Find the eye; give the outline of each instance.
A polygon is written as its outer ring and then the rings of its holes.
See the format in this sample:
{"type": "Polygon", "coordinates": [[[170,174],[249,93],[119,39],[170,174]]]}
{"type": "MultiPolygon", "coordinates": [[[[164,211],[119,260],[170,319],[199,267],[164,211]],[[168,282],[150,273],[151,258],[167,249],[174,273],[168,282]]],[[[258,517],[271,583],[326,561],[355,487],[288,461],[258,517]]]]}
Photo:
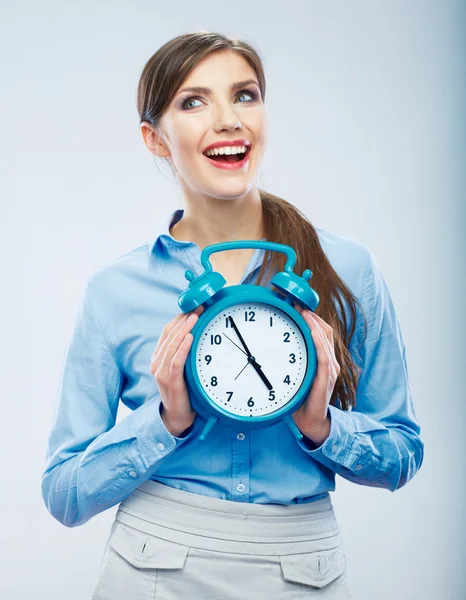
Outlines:
{"type": "Polygon", "coordinates": [[[197,96],[188,96],[183,102],[181,106],[182,109],[185,110],[187,109],[186,104],[189,102],[187,101],[197,100],[200,98],[197,96]]]}
{"type": "MultiPolygon", "coordinates": [[[[254,102],[258,99],[256,93],[251,90],[240,90],[242,91],[238,92],[238,96],[246,94],[247,95],[249,95],[252,99],[245,102],[240,102],[243,103],[254,102]]],[[[193,107],[188,107],[186,106],[189,101],[196,100],[200,100],[200,96],[192,95],[190,96],[189,96],[182,102],[181,107],[184,110],[188,110],[193,107]]]]}
{"type": "MultiPolygon", "coordinates": [[[[246,90],[243,90],[239,93],[242,95],[246,94],[252,97],[252,101],[254,101],[256,100],[256,94],[254,92],[246,90]]],[[[250,102],[252,102],[251,101],[247,101],[250,102]]]]}

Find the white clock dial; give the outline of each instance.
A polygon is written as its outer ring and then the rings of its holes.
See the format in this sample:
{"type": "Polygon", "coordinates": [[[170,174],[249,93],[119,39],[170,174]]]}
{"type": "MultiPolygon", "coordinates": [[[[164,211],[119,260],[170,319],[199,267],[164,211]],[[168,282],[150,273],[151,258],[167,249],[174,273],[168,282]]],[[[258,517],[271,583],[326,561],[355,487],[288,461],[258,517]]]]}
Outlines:
{"type": "Polygon", "coordinates": [[[306,342],[296,322],[286,313],[271,305],[258,302],[247,302],[233,305],[219,312],[199,334],[200,338],[196,350],[196,368],[200,383],[207,394],[218,406],[235,415],[256,417],[272,413],[280,409],[295,396],[305,378],[308,360],[306,342]],[[259,365],[264,376],[272,386],[271,391],[249,360],[247,353],[232,323],[235,324],[252,356],[259,365]]]}

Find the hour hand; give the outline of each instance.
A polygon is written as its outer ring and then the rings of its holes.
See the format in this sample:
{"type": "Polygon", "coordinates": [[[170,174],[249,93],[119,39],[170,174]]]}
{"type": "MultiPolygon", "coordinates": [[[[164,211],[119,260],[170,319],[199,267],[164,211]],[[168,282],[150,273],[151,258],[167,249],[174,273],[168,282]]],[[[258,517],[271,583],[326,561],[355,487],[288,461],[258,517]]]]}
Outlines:
{"type": "Polygon", "coordinates": [[[254,360],[250,361],[252,365],[255,369],[269,390],[272,390],[273,388],[272,384],[270,382],[263,372],[260,365],[254,360]]]}

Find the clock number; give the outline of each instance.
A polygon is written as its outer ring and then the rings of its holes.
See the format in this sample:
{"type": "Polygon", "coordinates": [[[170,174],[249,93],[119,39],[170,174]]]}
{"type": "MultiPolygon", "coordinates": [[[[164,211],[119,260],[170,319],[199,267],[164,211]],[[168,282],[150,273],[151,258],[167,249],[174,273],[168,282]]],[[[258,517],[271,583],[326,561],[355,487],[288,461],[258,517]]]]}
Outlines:
{"type": "Polygon", "coordinates": [[[275,392],[274,390],[270,390],[269,393],[269,398],[267,399],[271,400],[274,400],[275,398],[275,392]]]}
{"type": "Polygon", "coordinates": [[[289,386],[290,382],[290,377],[291,376],[287,375],[284,380],[283,382],[288,384],[289,386]]]}
{"type": "Polygon", "coordinates": [[[230,324],[229,317],[226,317],[225,322],[225,328],[229,328],[230,326],[230,324]]]}
{"type": "Polygon", "coordinates": [[[252,396],[248,401],[247,403],[249,407],[253,407],[254,405],[254,401],[252,400],[252,396]]]}
{"type": "Polygon", "coordinates": [[[212,359],[212,356],[211,355],[207,355],[204,357],[207,363],[207,365],[209,365],[212,359]]]}
{"type": "Polygon", "coordinates": [[[217,378],[216,376],[212,376],[211,379],[211,384],[212,386],[216,386],[217,384],[217,378]]]}
{"type": "Polygon", "coordinates": [[[289,360],[290,363],[294,363],[296,362],[295,355],[296,354],[292,353],[291,352],[290,357],[293,357],[293,360],[289,360]]]}
{"type": "Polygon", "coordinates": [[[273,318],[274,317],[270,316],[270,327],[274,326],[273,325],[273,318]]]}
{"type": "Polygon", "coordinates": [[[286,342],[290,342],[289,336],[290,338],[290,334],[289,332],[285,332],[284,335],[285,339],[282,341],[286,342]]]}
{"type": "Polygon", "coordinates": [[[215,335],[211,334],[211,345],[215,344],[217,345],[221,344],[222,338],[221,339],[221,335],[218,334],[214,336],[215,335]]]}
{"type": "Polygon", "coordinates": [[[229,396],[227,399],[227,401],[230,401],[233,394],[233,392],[229,391],[225,392],[230,395],[229,396]]]}
{"type": "Polygon", "coordinates": [[[245,311],[245,321],[255,321],[255,311],[249,311],[249,318],[248,315],[248,311],[245,311]]]}

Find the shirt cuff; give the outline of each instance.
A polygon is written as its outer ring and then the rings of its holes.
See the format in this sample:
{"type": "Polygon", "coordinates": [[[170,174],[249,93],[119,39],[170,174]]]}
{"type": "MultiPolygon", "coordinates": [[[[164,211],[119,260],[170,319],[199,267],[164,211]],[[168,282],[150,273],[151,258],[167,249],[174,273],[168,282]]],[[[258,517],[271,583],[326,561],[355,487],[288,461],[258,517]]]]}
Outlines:
{"type": "Polygon", "coordinates": [[[194,434],[194,422],[184,433],[183,437],[178,437],[171,434],[166,427],[163,421],[160,413],[161,399],[158,394],[134,411],[138,413],[138,419],[135,430],[139,448],[147,469],[152,466],[161,459],[175,450],[194,434]]]}
{"type": "Polygon", "coordinates": [[[354,422],[348,411],[344,411],[332,405],[328,405],[328,414],[330,418],[330,429],[329,434],[325,441],[319,446],[305,436],[301,440],[297,440],[300,447],[310,456],[322,464],[335,471],[335,463],[351,469],[358,456],[351,452],[355,437],[354,422]]]}

